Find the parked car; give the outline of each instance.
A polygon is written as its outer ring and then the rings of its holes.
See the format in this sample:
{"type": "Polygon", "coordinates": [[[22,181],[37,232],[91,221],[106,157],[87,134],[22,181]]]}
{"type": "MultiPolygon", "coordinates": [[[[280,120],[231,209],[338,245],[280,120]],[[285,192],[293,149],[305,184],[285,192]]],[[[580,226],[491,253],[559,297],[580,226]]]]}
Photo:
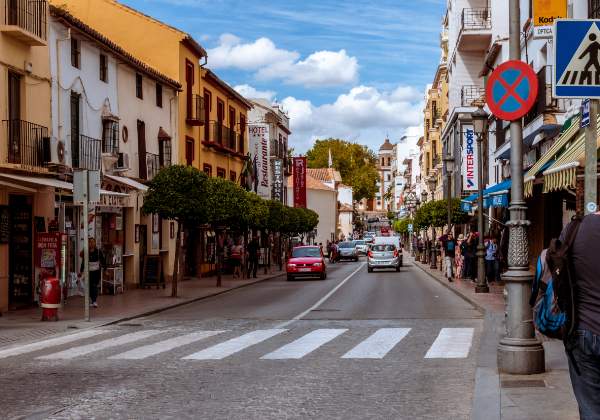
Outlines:
{"type": "Polygon", "coordinates": [[[356,250],[359,255],[366,255],[368,248],[368,246],[365,240],[356,240],[354,241],[356,250]]]}
{"type": "Polygon", "coordinates": [[[350,259],[358,262],[359,256],[354,244],[354,241],[345,241],[338,244],[338,260],[346,260],[350,259]]]}
{"type": "Polygon", "coordinates": [[[324,257],[319,246],[298,246],[293,249],[290,257],[287,263],[286,269],[287,275],[287,280],[290,281],[300,277],[317,277],[323,280],[327,278],[327,272],[324,257]]]}
{"type": "Polygon", "coordinates": [[[402,261],[401,250],[395,245],[390,243],[386,244],[376,244],[376,243],[370,246],[367,256],[368,272],[371,273],[375,269],[391,268],[399,272],[402,265],[402,261]]]}

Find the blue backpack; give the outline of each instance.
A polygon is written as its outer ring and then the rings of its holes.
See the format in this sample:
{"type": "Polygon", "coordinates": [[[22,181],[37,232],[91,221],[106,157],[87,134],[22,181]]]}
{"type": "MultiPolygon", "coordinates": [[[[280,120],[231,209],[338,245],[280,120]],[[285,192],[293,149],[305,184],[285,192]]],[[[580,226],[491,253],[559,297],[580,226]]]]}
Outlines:
{"type": "Polygon", "coordinates": [[[530,303],[533,307],[533,322],[537,331],[546,336],[552,338],[563,338],[567,322],[567,314],[559,308],[554,282],[551,274],[546,262],[546,256],[547,250],[543,250],[537,260],[535,278],[532,287],[532,293],[530,303]]]}

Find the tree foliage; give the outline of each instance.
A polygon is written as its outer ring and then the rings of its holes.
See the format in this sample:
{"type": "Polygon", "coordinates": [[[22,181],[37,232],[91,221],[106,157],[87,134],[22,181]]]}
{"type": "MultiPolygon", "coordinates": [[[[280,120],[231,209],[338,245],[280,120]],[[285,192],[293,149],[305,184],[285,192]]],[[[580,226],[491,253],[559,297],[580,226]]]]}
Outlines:
{"type": "MultiPolygon", "coordinates": [[[[422,229],[430,227],[443,227],[447,225],[448,205],[447,199],[428,202],[422,205],[417,211],[414,218],[414,223],[417,228],[422,229]]],[[[460,199],[452,199],[451,204],[451,224],[462,224],[467,222],[469,218],[468,214],[463,212],[460,207],[460,199]]]]}
{"type": "Polygon", "coordinates": [[[403,234],[409,234],[408,225],[413,224],[413,220],[410,218],[401,218],[403,219],[396,220],[393,225],[394,231],[403,234]]]}
{"type": "Polygon", "coordinates": [[[379,177],[377,169],[377,159],[375,153],[365,146],[339,139],[330,138],[323,140],[317,140],[313,146],[307,153],[308,168],[319,168],[328,167],[329,159],[329,150],[331,152],[333,167],[340,172],[343,183],[353,187],[353,191],[354,199],[359,200],[366,198],[373,198],[377,190],[376,184],[379,177]]]}

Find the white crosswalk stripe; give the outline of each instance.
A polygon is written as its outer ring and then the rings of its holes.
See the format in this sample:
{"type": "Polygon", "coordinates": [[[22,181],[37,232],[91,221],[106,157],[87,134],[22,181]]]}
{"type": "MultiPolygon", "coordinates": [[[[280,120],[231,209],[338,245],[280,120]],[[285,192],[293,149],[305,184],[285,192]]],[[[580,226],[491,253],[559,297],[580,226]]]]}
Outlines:
{"type": "Polygon", "coordinates": [[[92,353],[98,351],[131,343],[156,335],[163,331],[158,330],[144,330],[142,331],[134,332],[87,345],[70,348],[63,351],[38,357],[38,359],[54,360],[55,359],[71,359],[92,353]]]}
{"type": "Polygon", "coordinates": [[[0,359],[29,353],[48,348],[70,343],[75,341],[89,338],[107,333],[107,330],[86,330],[72,334],[44,340],[28,344],[17,346],[2,350],[0,350],[0,359]]]}
{"type": "Polygon", "coordinates": [[[182,359],[189,360],[220,360],[234,354],[251,346],[255,345],[283,332],[288,331],[285,329],[268,329],[266,330],[258,330],[250,332],[239,337],[234,338],[185,357],[182,359]]]}
{"type": "Polygon", "coordinates": [[[318,329],[307,334],[291,343],[284,346],[262,357],[261,359],[299,359],[314,351],[323,345],[347,331],[347,329],[318,329]]]}
{"type": "Polygon", "coordinates": [[[465,358],[468,356],[471,346],[474,332],[474,328],[443,328],[426,354],[424,358],[465,358]]]}
{"type": "Polygon", "coordinates": [[[153,356],[172,350],[179,347],[193,343],[225,332],[226,331],[200,331],[175,337],[137,348],[109,357],[109,359],[115,359],[138,360],[144,359],[153,356]]]}
{"type": "Polygon", "coordinates": [[[390,351],[410,332],[411,328],[381,328],[348,352],[342,356],[342,358],[349,359],[381,359],[390,351]]]}

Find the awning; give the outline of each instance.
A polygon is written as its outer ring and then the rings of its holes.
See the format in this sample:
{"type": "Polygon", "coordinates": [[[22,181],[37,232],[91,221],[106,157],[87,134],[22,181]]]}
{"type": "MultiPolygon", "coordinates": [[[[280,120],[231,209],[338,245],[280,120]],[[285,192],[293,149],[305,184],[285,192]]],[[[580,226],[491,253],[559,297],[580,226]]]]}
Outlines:
{"type": "MultiPolygon", "coordinates": [[[[39,186],[48,187],[64,190],[71,192],[73,191],[73,184],[69,182],[51,178],[38,177],[21,175],[1,173],[0,178],[8,179],[22,182],[39,186]]],[[[128,197],[128,194],[124,193],[120,193],[101,189],[100,192],[101,195],[108,195],[115,196],[128,197]]]]}
{"type": "MultiPolygon", "coordinates": [[[[560,130],[562,126],[557,124],[546,124],[536,128],[533,132],[526,136],[523,140],[524,145],[530,147],[537,143],[546,138],[550,138],[554,137],[559,134],[560,130]]],[[[496,156],[496,159],[510,159],[511,148],[509,147],[500,154],[501,155],[496,156]]]]}
{"type": "Polygon", "coordinates": [[[144,191],[144,192],[148,190],[147,186],[134,180],[130,178],[113,175],[105,174],[103,176],[112,180],[120,183],[129,187],[137,190],[144,191]]]}
{"type": "Polygon", "coordinates": [[[524,193],[525,197],[529,197],[533,195],[533,184],[536,177],[550,161],[556,160],[559,154],[579,132],[580,122],[580,117],[578,116],[568,120],[565,124],[566,129],[561,134],[557,141],[552,146],[527,172],[524,177],[524,193]]]}
{"type": "MultiPolygon", "coordinates": [[[[508,195],[513,181],[510,179],[497,184],[483,190],[484,208],[508,207],[509,203],[509,199],[508,195]]],[[[468,212],[476,202],[479,196],[478,193],[474,193],[461,201],[461,206],[462,210],[468,212]]]]}

